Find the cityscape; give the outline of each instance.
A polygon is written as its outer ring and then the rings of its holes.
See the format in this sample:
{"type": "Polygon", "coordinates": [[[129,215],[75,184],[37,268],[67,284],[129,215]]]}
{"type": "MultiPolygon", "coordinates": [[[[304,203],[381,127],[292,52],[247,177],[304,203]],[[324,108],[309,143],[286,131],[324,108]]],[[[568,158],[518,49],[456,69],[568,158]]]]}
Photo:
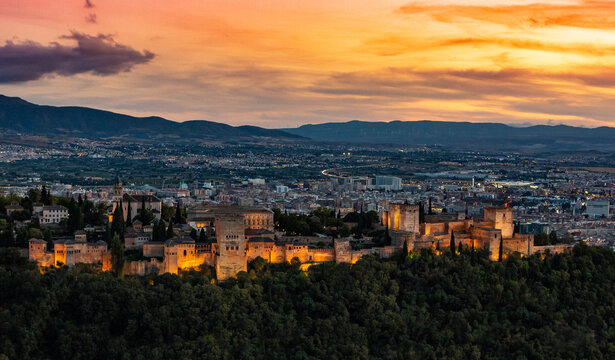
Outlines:
{"type": "Polygon", "coordinates": [[[125,2],[87,0],[55,5],[29,0],[19,4],[0,3],[0,318],[0,359],[615,359],[615,123],[612,118],[614,23],[607,15],[615,9],[609,0],[530,1],[408,0],[329,2],[198,0],[174,5],[162,0],[125,2]]]}

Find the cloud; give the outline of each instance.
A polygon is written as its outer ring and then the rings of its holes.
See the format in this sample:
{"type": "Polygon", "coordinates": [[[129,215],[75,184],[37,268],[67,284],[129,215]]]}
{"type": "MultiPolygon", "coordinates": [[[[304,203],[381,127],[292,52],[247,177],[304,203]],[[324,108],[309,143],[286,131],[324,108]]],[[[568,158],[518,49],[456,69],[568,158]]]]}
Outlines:
{"type": "Polygon", "coordinates": [[[130,47],[116,42],[111,35],[100,34],[96,36],[73,32],[69,35],[61,36],[61,39],[77,41],[75,46],[69,46],[54,42],[46,46],[36,42],[28,41],[18,43],[11,41],[7,41],[4,46],[0,46],[0,83],[16,83],[34,80],[38,79],[45,75],[55,74],[63,76],[68,76],[83,73],[91,73],[101,76],[111,75],[132,70],[133,66],[151,61],[155,55],[147,50],[141,52],[130,47]]]}
{"type": "Polygon", "coordinates": [[[414,2],[398,9],[399,13],[412,15],[417,14],[428,14],[439,21],[444,22],[451,22],[455,19],[464,18],[485,22],[493,23],[513,28],[549,27],[556,26],[562,26],[595,29],[615,29],[615,19],[612,15],[613,9],[613,4],[611,0],[582,0],[574,3],[542,2],[537,1],[532,3],[505,5],[444,5],[440,4],[432,5],[414,2]]]}
{"type": "Polygon", "coordinates": [[[91,23],[97,23],[97,15],[95,13],[91,13],[86,16],[86,22],[91,23]]]}

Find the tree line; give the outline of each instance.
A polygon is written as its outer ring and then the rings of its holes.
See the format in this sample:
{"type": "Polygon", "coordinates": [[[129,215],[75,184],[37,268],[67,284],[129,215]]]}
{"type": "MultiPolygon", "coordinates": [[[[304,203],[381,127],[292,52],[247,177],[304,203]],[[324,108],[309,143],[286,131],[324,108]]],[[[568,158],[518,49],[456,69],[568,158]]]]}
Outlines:
{"type": "Polygon", "coordinates": [[[56,269],[42,274],[17,255],[0,252],[0,359],[158,359],[181,358],[224,359],[403,359],[407,358],[428,359],[561,359],[615,358],[615,254],[608,248],[590,247],[580,244],[569,254],[524,257],[510,256],[500,262],[491,262],[486,252],[465,247],[456,251],[456,255],[438,255],[428,250],[383,260],[372,256],[363,258],[354,265],[326,263],[301,271],[297,261],[287,264],[271,264],[257,258],[235,279],[217,284],[210,268],[173,275],[117,278],[106,273],[94,273],[86,266],[56,269]]]}

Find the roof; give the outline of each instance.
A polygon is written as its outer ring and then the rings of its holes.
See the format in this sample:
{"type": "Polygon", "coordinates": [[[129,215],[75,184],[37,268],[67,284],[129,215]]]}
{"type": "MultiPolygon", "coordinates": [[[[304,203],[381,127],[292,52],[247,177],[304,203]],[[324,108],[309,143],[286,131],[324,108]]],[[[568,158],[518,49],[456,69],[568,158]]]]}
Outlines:
{"type": "Polygon", "coordinates": [[[247,236],[254,235],[259,235],[270,234],[274,234],[274,232],[265,228],[257,229],[247,228],[249,229],[245,229],[245,235],[249,235],[247,236]]]}
{"type": "Polygon", "coordinates": [[[129,201],[135,203],[139,203],[145,200],[145,202],[161,202],[161,200],[160,199],[153,195],[131,194],[124,193],[123,196],[123,202],[127,202],[129,201]]]}
{"type": "Polygon", "coordinates": [[[44,207],[43,205],[43,210],[55,210],[68,211],[68,208],[65,207],[61,205],[45,205],[44,207]]]}
{"type": "Polygon", "coordinates": [[[250,241],[247,242],[269,242],[273,243],[274,241],[273,239],[265,237],[254,237],[248,240],[250,241]]]}
{"type": "Polygon", "coordinates": [[[45,243],[47,242],[41,239],[33,238],[32,238],[28,240],[28,242],[41,243],[45,243]]]}

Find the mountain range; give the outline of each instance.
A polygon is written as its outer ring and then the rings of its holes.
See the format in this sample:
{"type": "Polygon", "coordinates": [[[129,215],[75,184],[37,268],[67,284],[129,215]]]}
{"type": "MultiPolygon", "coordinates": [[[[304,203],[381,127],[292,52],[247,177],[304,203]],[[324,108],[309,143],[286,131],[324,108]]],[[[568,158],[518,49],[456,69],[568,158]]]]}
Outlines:
{"type": "Polygon", "coordinates": [[[302,137],[278,130],[266,129],[254,126],[240,126],[236,127],[225,124],[210,121],[200,120],[181,122],[176,122],[159,117],[135,117],[91,108],[70,106],[62,107],[38,105],[31,103],[19,98],[0,95],[0,129],[27,135],[64,136],[92,138],[118,138],[151,139],[163,141],[174,141],[199,139],[213,141],[260,140],[264,139],[287,140],[296,140],[302,137]]]}
{"type": "Polygon", "coordinates": [[[341,123],[328,123],[304,125],[296,128],[266,129],[254,126],[232,126],[211,121],[200,120],[176,122],[159,117],[137,117],[84,107],[68,106],[64,107],[37,105],[19,98],[0,95],[0,127],[4,134],[17,133],[25,135],[64,136],[90,138],[136,139],[173,142],[200,140],[210,142],[241,141],[307,141],[347,143],[410,145],[439,145],[472,149],[543,150],[615,150],[615,127],[586,128],[563,125],[538,125],[526,127],[515,127],[499,123],[481,123],[434,121],[402,121],[380,122],[353,121],[341,123]]]}
{"type": "Polygon", "coordinates": [[[563,125],[538,125],[526,127],[515,127],[499,123],[479,123],[435,121],[402,121],[380,122],[352,121],[341,123],[327,123],[311,125],[304,125],[297,128],[281,129],[287,132],[314,140],[329,142],[342,142],[411,145],[428,145],[457,146],[471,148],[524,148],[569,150],[588,149],[615,149],[615,128],[608,127],[586,128],[563,125]]]}

